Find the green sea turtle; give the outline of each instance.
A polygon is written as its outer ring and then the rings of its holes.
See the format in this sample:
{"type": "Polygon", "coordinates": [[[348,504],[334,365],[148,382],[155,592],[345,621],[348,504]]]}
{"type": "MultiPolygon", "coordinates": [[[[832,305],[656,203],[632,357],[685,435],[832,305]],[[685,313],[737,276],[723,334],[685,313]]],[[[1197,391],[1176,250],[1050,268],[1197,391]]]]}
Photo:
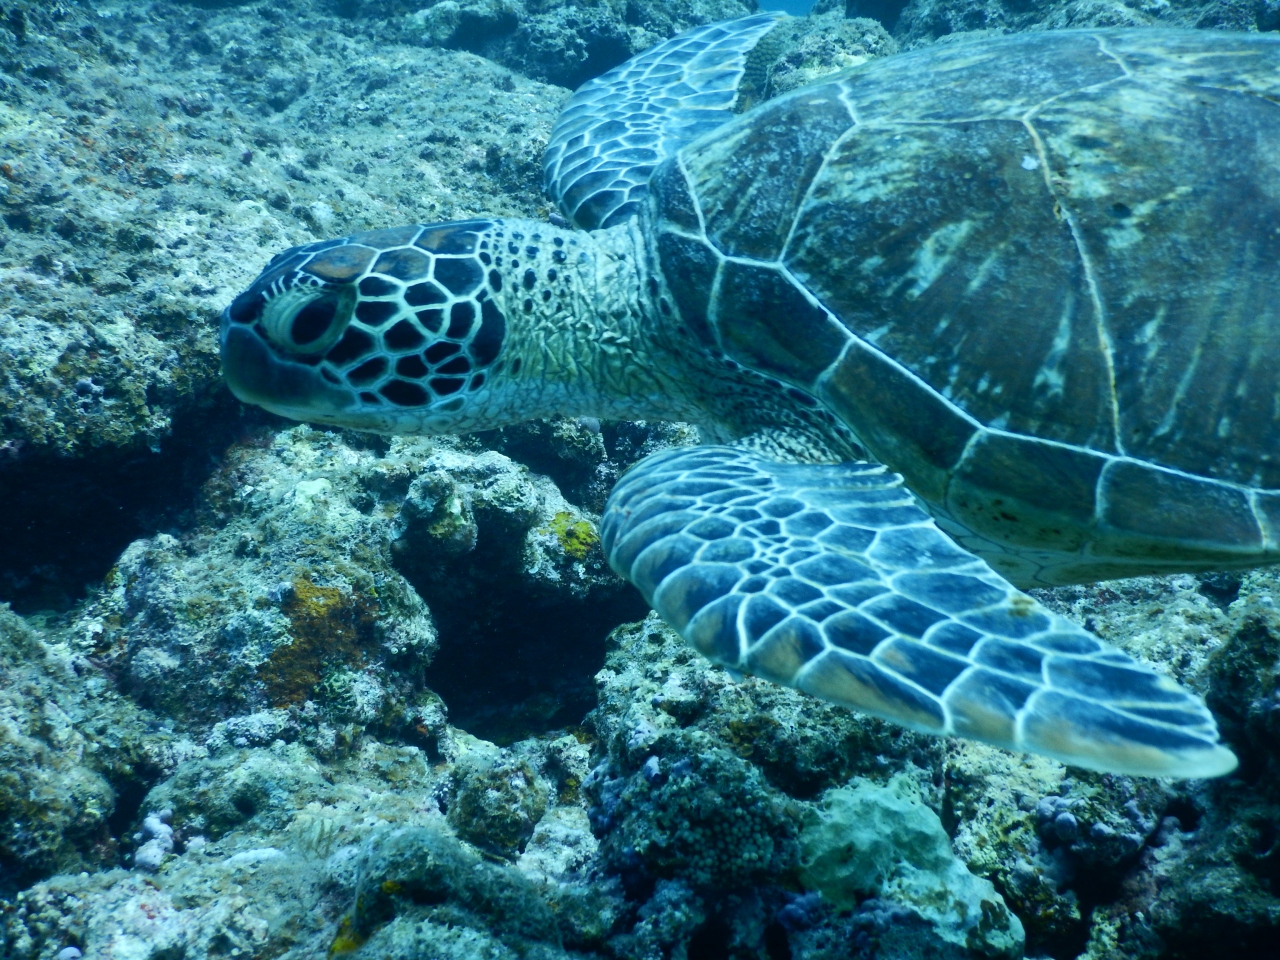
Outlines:
{"type": "Polygon", "coordinates": [[[1166,30],[1045,32],[935,46],[865,64],[739,113],[753,54],[777,17],[759,15],[677,36],[579,89],[559,118],[546,154],[548,190],[577,230],[524,220],[485,219],[380,230],[283,251],[225,311],[221,333],[225,377],[240,398],[297,419],[385,433],[458,433],[554,415],[693,420],[714,445],[660,451],[630,469],[608,500],[600,534],[609,560],[695,648],[715,661],[926,732],[963,736],[1100,770],[1179,777],[1224,775],[1237,764],[1200,699],[1039,604],[1016,588],[1159,572],[1247,566],[1280,561],[1280,37],[1166,30]]]}

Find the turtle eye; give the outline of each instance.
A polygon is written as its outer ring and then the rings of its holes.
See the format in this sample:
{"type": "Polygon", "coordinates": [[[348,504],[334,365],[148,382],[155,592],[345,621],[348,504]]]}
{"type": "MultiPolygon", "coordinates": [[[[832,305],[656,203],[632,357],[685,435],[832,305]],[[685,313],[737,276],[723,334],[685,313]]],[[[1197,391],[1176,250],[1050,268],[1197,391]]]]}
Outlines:
{"type": "Polygon", "coordinates": [[[353,291],[348,288],[321,288],[306,285],[292,287],[271,298],[264,306],[260,322],[264,332],[277,347],[290,352],[305,355],[319,354],[328,349],[341,337],[350,319],[355,298],[353,291]]]}
{"type": "Polygon", "coordinates": [[[322,339],[330,330],[336,318],[337,306],[337,299],[326,297],[307,304],[296,313],[290,325],[290,332],[293,343],[300,347],[307,347],[322,339]]]}

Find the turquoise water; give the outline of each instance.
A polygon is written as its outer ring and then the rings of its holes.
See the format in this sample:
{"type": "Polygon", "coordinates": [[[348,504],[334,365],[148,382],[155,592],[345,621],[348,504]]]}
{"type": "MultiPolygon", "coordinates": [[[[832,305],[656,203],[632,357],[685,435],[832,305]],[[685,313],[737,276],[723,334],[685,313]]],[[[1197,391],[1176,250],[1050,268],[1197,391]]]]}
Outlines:
{"type": "Polygon", "coordinates": [[[767,0],[758,7],[763,10],[779,10],[794,16],[805,16],[813,5],[813,0],[767,0]]]}
{"type": "MultiPolygon", "coordinates": [[[[1167,137],[1187,99],[1136,92],[1144,121],[1078,130],[1053,101],[1037,119],[1046,165],[1021,123],[976,119],[1008,81],[999,69],[956,122],[905,124],[882,154],[826,155],[849,116],[817,103],[722,156],[707,145],[685,162],[702,191],[696,216],[671,200],[662,288],[625,224],[604,240],[564,224],[581,213],[567,172],[546,192],[543,153],[582,160],[554,131],[575,89],[688,28],[752,12],[734,1],[376,0],[13,1],[0,14],[0,960],[405,958],[579,960],[893,960],[984,957],[1113,960],[1270,959],[1280,930],[1279,621],[1275,567],[1240,565],[1032,589],[1014,625],[973,609],[1014,595],[993,571],[932,580],[907,565],[991,544],[928,520],[930,483],[863,504],[877,469],[796,465],[864,456],[879,423],[943,458],[954,427],[910,381],[845,376],[843,400],[801,390],[833,296],[800,293],[754,250],[707,254],[698,218],[725,209],[747,244],[767,235],[769,205],[826,162],[857,180],[862,206],[842,208],[800,270],[812,286],[897,270],[895,314],[875,319],[871,284],[838,308],[897,364],[926,363],[964,323],[993,384],[966,415],[1018,389],[1019,358],[1058,352],[1030,388],[1044,422],[1008,426],[1053,438],[958,470],[979,494],[1001,478],[1049,514],[1083,486],[1070,465],[1095,454],[1052,398],[1098,330],[1036,292],[1076,260],[1093,224],[1082,210],[1121,170],[1132,193],[1106,197],[1091,255],[1099,298],[1146,236],[1170,240],[1149,276],[1184,291],[1209,275],[1216,299],[1201,341],[1172,359],[1157,348],[1204,318],[1117,327],[1113,356],[1146,356],[1142,385],[1183,363],[1183,413],[1248,395],[1231,417],[1192,417],[1210,450],[1196,472],[1179,463],[1159,495],[1106,486],[1142,550],[1176,523],[1181,543],[1238,546],[1238,498],[1265,521],[1275,483],[1227,478],[1276,425],[1268,350],[1276,275],[1274,71],[1201,63],[1202,126],[1167,137]],[[1220,733],[1241,768],[1216,779],[1161,779],[1103,738],[1104,773],[1004,746],[1055,752],[1063,730],[1133,735],[1083,712],[1007,733],[1008,703],[1100,640],[1119,650],[1087,663],[1088,701],[1220,733]],[[512,341],[523,335],[524,390],[503,417],[418,436],[398,422],[348,423],[297,384],[356,385],[378,417],[470,397],[519,373],[512,341]],[[818,626],[743,662],[737,634],[777,623],[700,614],[724,598],[818,626]],[[822,690],[795,666],[818,642],[867,664],[890,630],[873,683],[822,690]],[[743,422],[785,424],[744,448],[690,451],[735,431],[686,423],[734,395],[743,422]],[[969,739],[937,735],[932,695],[966,670],[989,683],[966,699],[969,739]],[[645,398],[645,408],[579,402],[603,352],[629,349],[628,362],[604,368],[645,398]],[[617,546],[639,522],[606,509],[615,487],[637,508],[706,512],[645,531],[648,560],[617,546]],[[716,290],[725,338],[711,360],[698,332],[669,327],[716,290]],[[294,372],[274,379],[222,346],[234,323],[294,372]],[[1000,215],[1034,208],[1045,215],[990,256],[975,254],[1000,215]],[[667,504],[645,486],[661,463],[704,470],[667,504]],[[582,346],[570,377],[529,335],[547,328],[582,346]],[[743,477],[758,485],[729,537],[717,498],[743,477]],[[923,315],[932,347],[912,357],[890,322],[923,315]],[[883,184],[909,182],[921,203],[871,208],[883,184]],[[1052,652],[1001,634],[1050,623],[1052,652]],[[278,298],[324,287],[301,322],[278,298]],[[926,127],[951,139],[925,151],[903,145],[926,127]],[[677,583],[698,549],[716,570],[677,583]],[[991,664],[962,644],[987,629],[991,664]],[[989,294],[978,322],[955,305],[989,294]],[[1071,194],[1056,215],[1036,189],[1071,194]],[[1216,497],[1180,493],[1209,476],[1216,497]],[[1219,223],[1191,216],[1206,196],[1219,223]],[[1195,376],[1229,380],[1220,397],[1195,376]]],[[[839,11],[786,27],[752,102],[788,93],[855,63],[874,71],[915,50],[906,104],[949,91],[931,72],[974,41],[1062,27],[1194,27],[1275,36],[1277,4],[914,1],[852,8],[883,26],[849,25],[839,11]]],[[[1023,92],[1064,66],[1051,41],[1043,58],[1010,69],[1023,92]]],[[[1080,73],[1115,66],[1119,40],[1070,61],[1080,73]]],[[[1080,96],[1112,109],[1110,80],[1080,96]]],[[[760,5],[802,16],[809,3],[760,5]]]]}

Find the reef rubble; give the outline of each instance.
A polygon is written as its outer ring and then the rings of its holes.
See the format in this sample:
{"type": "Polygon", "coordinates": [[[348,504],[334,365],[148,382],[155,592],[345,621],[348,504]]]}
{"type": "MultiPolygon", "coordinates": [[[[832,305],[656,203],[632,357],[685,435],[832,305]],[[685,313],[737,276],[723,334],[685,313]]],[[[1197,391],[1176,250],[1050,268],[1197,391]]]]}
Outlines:
{"type": "MultiPolygon", "coordinates": [[[[459,438],[379,438],[296,425],[237,407],[219,386],[214,335],[218,310],[279,247],[389,223],[489,214],[550,215],[540,188],[539,153],[569,86],[688,26],[751,10],[751,0],[214,0],[146,3],[63,1],[0,4],[0,502],[0,676],[0,960],[415,958],[521,960],[907,960],[957,957],[1128,960],[1271,957],[1280,929],[1280,577],[1274,570],[1130,580],[1038,592],[1039,599],[1206,696],[1242,766],[1222,781],[1178,783],[1089,773],[971,743],[931,739],[708,664],[651,614],[605,564],[596,531],[605,496],[625,467],[656,449],[698,441],[692,426],[565,418],[459,438]]],[[[1280,30],[1277,1],[819,0],[814,16],[793,22],[767,80],[771,93],[895,50],[999,31],[1121,24],[1280,30]]]]}

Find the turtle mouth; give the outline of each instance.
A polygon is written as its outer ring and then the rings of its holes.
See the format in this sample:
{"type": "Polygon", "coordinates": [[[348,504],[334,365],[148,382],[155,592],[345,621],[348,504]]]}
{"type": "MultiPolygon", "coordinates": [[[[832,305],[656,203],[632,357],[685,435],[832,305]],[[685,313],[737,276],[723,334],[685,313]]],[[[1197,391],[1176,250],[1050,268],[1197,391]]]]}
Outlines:
{"type": "Polygon", "coordinates": [[[354,392],[325,381],[314,364],[285,359],[252,327],[235,322],[229,308],[223,312],[221,330],[221,354],[224,378],[234,395],[242,401],[260,406],[274,413],[300,420],[322,420],[351,410],[358,405],[354,392]]]}

